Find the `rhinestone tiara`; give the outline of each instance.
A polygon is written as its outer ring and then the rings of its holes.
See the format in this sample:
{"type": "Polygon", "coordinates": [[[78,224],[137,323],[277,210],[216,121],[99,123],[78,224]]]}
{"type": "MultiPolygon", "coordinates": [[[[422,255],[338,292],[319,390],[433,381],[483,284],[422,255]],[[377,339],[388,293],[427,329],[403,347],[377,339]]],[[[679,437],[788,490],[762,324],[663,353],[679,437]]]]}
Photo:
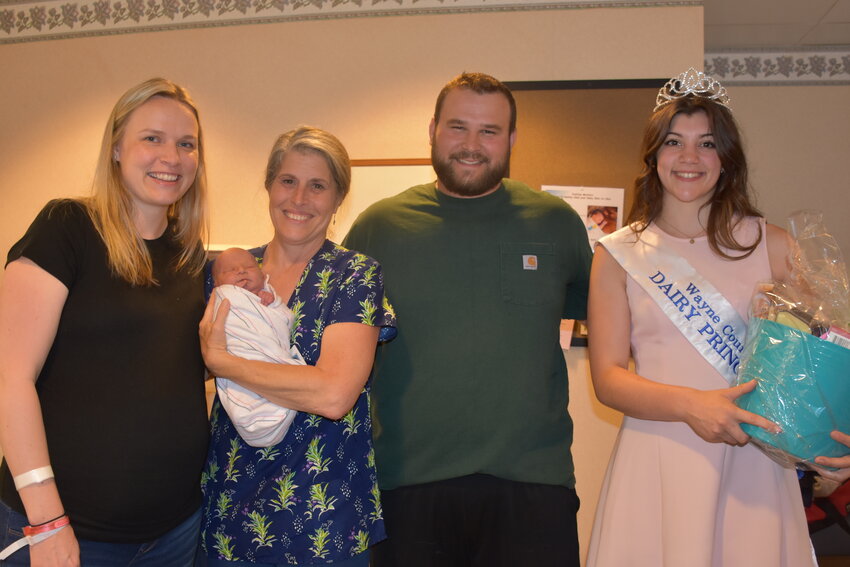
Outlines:
{"type": "Polygon", "coordinates": [[[724,87],[715,79],[691,67],[685,72],[671,79],[660,89],[656,99],[656,105],[653,112],[657,111],[667,104],[685,96],[692,95],[711,100],[731,110],[730,99],[724,87]]]}

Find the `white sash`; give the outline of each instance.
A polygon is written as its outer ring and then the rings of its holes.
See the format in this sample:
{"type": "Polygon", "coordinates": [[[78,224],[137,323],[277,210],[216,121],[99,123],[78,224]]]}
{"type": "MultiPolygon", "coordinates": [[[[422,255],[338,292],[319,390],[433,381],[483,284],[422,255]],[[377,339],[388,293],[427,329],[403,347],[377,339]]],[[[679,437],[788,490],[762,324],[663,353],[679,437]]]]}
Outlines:
{"type": "Polygon", "coordinates": [[[599,240],[623,268],[650,296],[696,350],[730,383],[734,383],[746,334],[746,324],[735,309],[711,283],[700,275],[684,258],[664,250],[661,245],[657,234],[646,229],[637,239],[631,228],[627,226],[599,240]]]}

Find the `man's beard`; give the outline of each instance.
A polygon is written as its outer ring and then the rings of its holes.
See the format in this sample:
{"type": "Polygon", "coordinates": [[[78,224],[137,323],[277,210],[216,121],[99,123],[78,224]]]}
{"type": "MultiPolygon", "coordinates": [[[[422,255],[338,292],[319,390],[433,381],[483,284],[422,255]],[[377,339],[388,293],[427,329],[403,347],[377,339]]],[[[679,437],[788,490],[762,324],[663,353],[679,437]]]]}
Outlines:
{"type": "Polygon", "coordinates": [[[438,154],[435,145],[432,145],[431,152],[432,165],[442,188],[452,194],[464,197],[475,197],[489,192],[501,182],[502,178],[508,175],[510,152],[507,152],[502,160],[494,161],[477,152],[460,151],[449,155],[446,159],[438,154]],[[456,174],[452,166],[454,162],[466,159],[473,159],[482,163],[482,170],[478,175],[462,177],[456,174]]]}

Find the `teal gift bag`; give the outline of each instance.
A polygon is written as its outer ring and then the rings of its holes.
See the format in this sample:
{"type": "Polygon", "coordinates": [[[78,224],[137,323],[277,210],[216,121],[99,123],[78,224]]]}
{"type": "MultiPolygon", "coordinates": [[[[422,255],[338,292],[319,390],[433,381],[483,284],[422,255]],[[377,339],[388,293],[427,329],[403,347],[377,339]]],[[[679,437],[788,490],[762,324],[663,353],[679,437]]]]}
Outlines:
{"type": "Polygon", "coordinates": [[[832,430],[850,432],[850,350],[779,323],[759,318],[750,318],[746,342],[738,375],[738,384],[755,379],[758,383],[757,388],[736,400],[739,407],[767,418],[780,426],[783,432],[772,434],[759,427],[741,423],[742,429],[771,457],[785,466],[794,466],[802,462],[811,462],[816,456],[839,457],[849,454],[849,448],[829,438],[832,430]]]}

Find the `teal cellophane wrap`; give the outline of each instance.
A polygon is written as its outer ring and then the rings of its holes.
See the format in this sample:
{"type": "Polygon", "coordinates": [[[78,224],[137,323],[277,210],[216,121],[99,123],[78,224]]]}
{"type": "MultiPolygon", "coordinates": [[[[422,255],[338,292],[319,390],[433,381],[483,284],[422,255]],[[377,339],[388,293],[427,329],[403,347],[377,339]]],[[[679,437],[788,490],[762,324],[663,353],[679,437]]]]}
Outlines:
{"type": "Polygon", "coordinates": [[[755,317],[750,319],[746,343],[739,369],[738,384],[756,379],[759,386],[752,392],[740,397],[737,402],[742,408],[765,417],[782,427],[782,433],[772,434],[761,428],[747,424],[741,424],[742,428],[770,457],[788,467],[811,461],[817,456],[838,457],[848,454],[848,448],[829,438],[832,430],[850,431],[850,350],[779,323],[755,317]]]}

